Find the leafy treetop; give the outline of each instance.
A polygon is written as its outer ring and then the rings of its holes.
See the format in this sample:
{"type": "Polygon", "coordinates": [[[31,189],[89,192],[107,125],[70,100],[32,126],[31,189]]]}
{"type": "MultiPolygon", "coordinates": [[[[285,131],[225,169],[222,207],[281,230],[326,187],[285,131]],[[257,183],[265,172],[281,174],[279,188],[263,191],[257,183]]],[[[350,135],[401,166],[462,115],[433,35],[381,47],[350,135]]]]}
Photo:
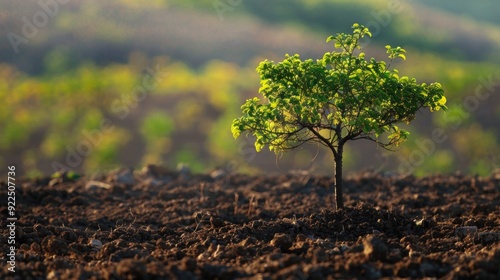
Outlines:
{"type": "Polygon", "coordinates": [[[231,130],[235,138],[245,131],[251,132],[256,137],[255,146],[258,152],[267,144],[270,150],[276,153],[297,147],[308,142],[316,142],[331,149],[335,157],[345,142],[349,140],[366,139],[374,141],[381,146],[388,149],[397,146],[406,140],[409,133],[395,125],[402,122],[408,123],[415,118],[415,112],[426,106],[432,111],[446,108],[446,100],[441,84],[437,83],[425,84],[418,84],[415,79],[404,76],[400,77],[396,69],[390,69],[391,62],[397,58],[406,59],[404,48],[386,46],[390,64],[372,58],[367,60],[364,53],[360,51],[360,39],[371,34],[368,28],[358,24],[353,24],[353,34],[340,34],[328,37],[327,42],[334,41],[334,46],[341,51],[326,52],[322,58],[315,61],[311,59],[302,61],[298,54],[291,56],[287,55],[283,61],[278,63],[266,60],[260,63],[257,68],[261,81],[259,92],[266,99],[264,103],[258,97],[247,100],[241,108],[243,116],[233,121],[231,130]],[[379,136],[384,133],[388,133],[388,139],[384,141],[379,140],[379,136]]]}

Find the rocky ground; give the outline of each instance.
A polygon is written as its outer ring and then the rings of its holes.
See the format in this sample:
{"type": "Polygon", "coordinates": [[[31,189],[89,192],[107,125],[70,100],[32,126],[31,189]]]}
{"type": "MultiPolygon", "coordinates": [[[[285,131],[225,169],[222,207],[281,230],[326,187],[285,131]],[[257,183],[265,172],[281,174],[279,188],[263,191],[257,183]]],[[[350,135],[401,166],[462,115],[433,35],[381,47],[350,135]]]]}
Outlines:
{"type": "MultiPolygon", "coordinates": [[[[4,268],[0,274],[1,279],[299,279],[378,279],[409,278],[481,279],[500,279],[500,173],[485,178],[456,175],[421,178],[388,176],[368,172],[345,178],[346,209],[333,211],[331,178],[304,174],[248,176],[239,174],[229,175],[220,172],[204,175],[193,175],[186,171],[172,172],[157,166],[149,166],[141,170],[122,169],[103,176],[80,177],[64,174],[58,178],[47,178],[17,182],[16,205],[16,273],[8,272],[6,263],[8,229],[2,225],[0,241],[4,268]]],[[[7,216],[7,186],[3,181],[0,192],[3,202],[0,208],[3,217],[7,216]]]]}

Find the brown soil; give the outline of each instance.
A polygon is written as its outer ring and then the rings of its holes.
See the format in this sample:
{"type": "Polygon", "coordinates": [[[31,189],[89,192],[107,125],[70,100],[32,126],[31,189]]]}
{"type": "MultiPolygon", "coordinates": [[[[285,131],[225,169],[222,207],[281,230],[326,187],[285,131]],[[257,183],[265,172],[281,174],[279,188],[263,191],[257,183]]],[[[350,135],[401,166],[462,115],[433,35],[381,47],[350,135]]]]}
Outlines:
{"type": "MultiPolygon", "coordinates": [[[[17,184],[16,274],[8,272],[5,264],[8,230],[2,226],[1,244],[3,269],[0,278],[33,279],[193,279],[374,279],[387,278],[500,279],[500,174],[484,178],[461,176],[436,176],[424,178],[385,176],[371,172],[345,178],[346,209],[333,211],[331,178],[302,174],[250,176],[244,175],[227,175],[215,172],[210,175],[191,175],[187,173],[170,172],[151,165],[141,171],[122,170],[105,176],[72,180],[67,178],[28,180],[17,184]]],[[[3,181],[0,193],[5,202],[7,186],[3,181]]],[[[7,206],[2,202],[1,211],[6,218],[7,206]]]]}

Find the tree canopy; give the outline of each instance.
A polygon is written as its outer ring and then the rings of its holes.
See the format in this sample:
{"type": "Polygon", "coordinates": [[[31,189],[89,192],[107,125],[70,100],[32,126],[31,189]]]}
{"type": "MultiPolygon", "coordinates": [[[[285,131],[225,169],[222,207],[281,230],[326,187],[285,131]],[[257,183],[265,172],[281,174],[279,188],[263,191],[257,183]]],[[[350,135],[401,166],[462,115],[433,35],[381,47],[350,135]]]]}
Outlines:
{"type": "Polygon", "coordinates": [[[232,132],[234,137],[238,137],[243,131],[248,131],[256,137],[255,146],[257,152],[267,145],[271,151],[279,152],[294,148],[309,142],[316,142],[330,148],[335,155],[339,146],[349,140],[366,139],[374,141],[382,147],[389,148],[397,146],[406,140],[409,133],[395,125],[399,123],[409,123],[414,119],[417,111],[426,106],[432,111],[446,108],[446,100],[441,84],[437,83],[425,84],[418,84],[415,79],[400,75],[396,69],[390,69],[391,62],[397,58],[406,59],[404,48],[386,46],[389,63],[372,58],[367,60],[361,49],[361,41],[364,36],[371,36],[369,29],[359,24],[354,24],[352,34],[340,34],[328,37],[327,42],[334,41],[334,47],[340,51],[327,52],[321,59],[310,59],[302,60],[298,54],[291,56],[287,54],[283,61],[278,63],[266,60],[260,63],[257,69],[261,82],[259,93],[263,95],[264,101],[256,97],[246,101],[241,108],[243,115],[232,122],[232,132]],[[386,132],[388,139],[382,141],[379,136],[386,132]]]}

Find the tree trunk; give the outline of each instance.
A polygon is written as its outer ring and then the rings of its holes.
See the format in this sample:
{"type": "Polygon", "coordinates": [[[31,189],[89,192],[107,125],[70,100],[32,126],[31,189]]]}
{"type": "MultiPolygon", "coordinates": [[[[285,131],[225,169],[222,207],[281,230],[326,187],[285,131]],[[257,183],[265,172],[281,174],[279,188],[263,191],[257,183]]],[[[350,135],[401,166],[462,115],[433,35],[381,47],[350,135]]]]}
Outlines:
{"type": "Polygon", "coordinates": [[[337,210],[343,208],[344,208],[343,192],[342,173],[343,150],[343,146],[339,145],[338,147],[336,156],[334,157],[335,161],[334,181],[335,183],[335,196],[336,208],[337,210]]]}

